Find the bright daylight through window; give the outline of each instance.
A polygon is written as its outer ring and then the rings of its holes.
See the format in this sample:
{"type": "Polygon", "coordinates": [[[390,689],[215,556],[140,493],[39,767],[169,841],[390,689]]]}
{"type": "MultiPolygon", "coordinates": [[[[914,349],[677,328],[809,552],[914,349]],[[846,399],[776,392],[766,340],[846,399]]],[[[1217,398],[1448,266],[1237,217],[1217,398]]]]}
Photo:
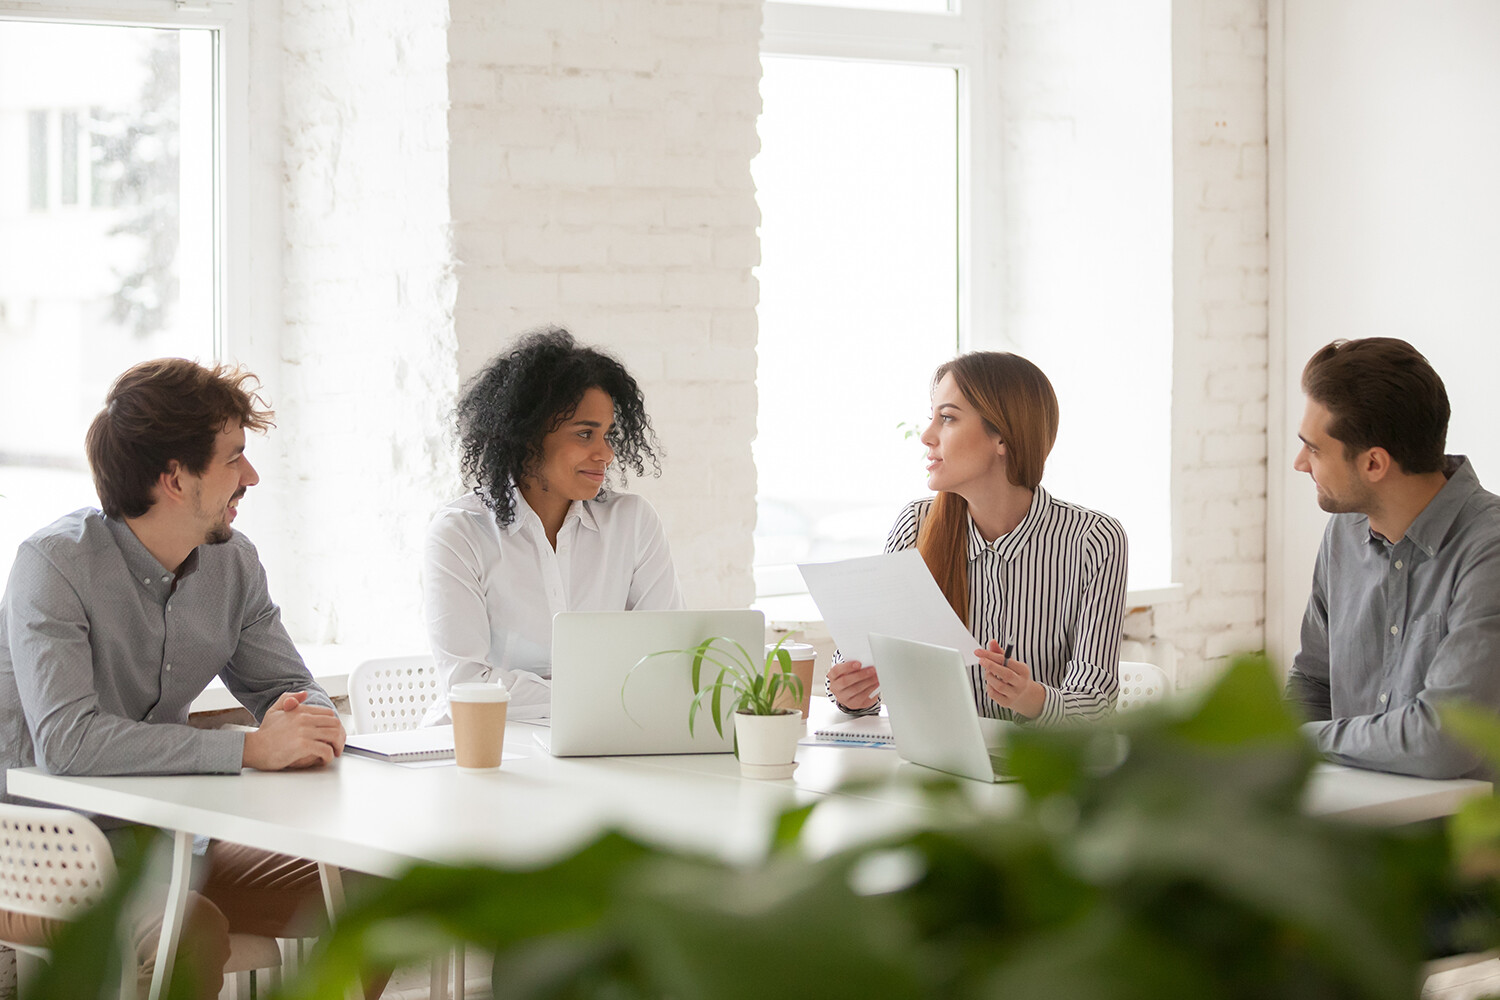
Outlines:
{"type": "Polygon", "coordinates": [[[958,348],[958,78],[953,67],[765,55],[763,59],[761,149],[752,166],[762,213],[759,324],[759,420],[755,451],[759,482],[755,555],[758,592],[764,595],[803,589],[793,564],[877,553],[903,504],[926,493],[917,433],[927,417],[930,372],[958,348]]]}
{"type": "Polygon", "coordinates": [[[173,354],[208,361],[215,357],[214,160],[214,32],[201,29],[171,29],[0,20],[0,580],[7,574],[16,546],[30,534],[67,511],[97,503],[83,456],[83,435],[111,380],[133,362],[173,354]]]}

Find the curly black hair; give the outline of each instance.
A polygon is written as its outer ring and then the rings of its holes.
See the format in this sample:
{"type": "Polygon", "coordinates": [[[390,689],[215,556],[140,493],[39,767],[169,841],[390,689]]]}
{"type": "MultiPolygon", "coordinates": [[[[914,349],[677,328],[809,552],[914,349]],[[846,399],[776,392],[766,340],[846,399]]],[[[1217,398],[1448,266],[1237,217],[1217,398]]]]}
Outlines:
{"type": "MultiPolygon", "coordinates": [[[[543,462],[543,438],[573,416],[588,388],[599,388],[613,398],[616,424],[605,438],[614,450],[622,487],[626,468],[643,478],[649,464],[652,476],[660,476],[659,446],[637,382],[617,359],[595,348],[579,345],[566,329],[551,327],[525,335],[509,350],[496,357],[464,387],[456,411],[462,473],[503,527],[516,519],[512,491],[543,462]]],[[[607,487],[600,492],[599,499],[607,499],[607,487]]]]}

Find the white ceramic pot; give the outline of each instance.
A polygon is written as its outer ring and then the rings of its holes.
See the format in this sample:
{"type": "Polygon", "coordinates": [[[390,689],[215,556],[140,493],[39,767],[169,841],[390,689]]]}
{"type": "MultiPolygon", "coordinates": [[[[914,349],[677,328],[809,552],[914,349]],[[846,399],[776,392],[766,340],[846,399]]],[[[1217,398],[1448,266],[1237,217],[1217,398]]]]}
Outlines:
{"type": "Polygon", "coordinates": [[[775,779],[790,777],[796,766],[794,759],[797,743],[805,731],[804,721],[798,709],[784,709],[779,714],[763,716],[738,712],[734,715],[738,757],[743,777],[775,779]]]}

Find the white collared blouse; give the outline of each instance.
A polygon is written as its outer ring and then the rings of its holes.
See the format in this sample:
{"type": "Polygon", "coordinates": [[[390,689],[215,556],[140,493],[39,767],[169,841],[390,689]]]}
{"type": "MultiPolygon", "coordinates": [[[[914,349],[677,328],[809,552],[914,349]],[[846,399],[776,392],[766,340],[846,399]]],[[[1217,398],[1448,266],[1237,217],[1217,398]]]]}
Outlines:
{"type": "Polygon", "coordinates": [[[433,725],[447,720],[447,692],[453,683],[502,682],[511,693],[510,718],[546,718],[550,710],[552,615],[562,611],[670,610],[683,608],[683,599],[660,518],[644,498],[626,492],[572,504],[559,531],[555,552],[540,520],[518,491],[513,491],[515,519],[503,528],[476,493],[470,493],[440,508],[429,526],[423,561],[424,618],[440,679],[440,697],[423,722],[433,725]]]}

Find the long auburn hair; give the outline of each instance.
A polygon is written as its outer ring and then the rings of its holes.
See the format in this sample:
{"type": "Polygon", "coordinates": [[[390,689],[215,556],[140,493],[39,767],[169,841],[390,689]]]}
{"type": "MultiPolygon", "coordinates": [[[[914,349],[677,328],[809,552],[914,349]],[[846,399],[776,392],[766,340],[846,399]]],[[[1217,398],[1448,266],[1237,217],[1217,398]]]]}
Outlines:
{"type": "MultiPolygon", "coordinates": [[[[1011,483],[1034,491],[1040,483],[1046,459],[1054,445],[1059,423],[1059,406],[1051,383],[1036,365],[1015,353],[986,351],[966,353],[938,367],[932,379],[933,389],[950,373],[964,398],[984,420],[986,429],[1005,443],[1007,476],[1011,483]]],[[[939,492],[918,531],[917,548],[946,598],[965,625],[969,623],[967,544],[968,501],[953,492],[939,492]]]]}

